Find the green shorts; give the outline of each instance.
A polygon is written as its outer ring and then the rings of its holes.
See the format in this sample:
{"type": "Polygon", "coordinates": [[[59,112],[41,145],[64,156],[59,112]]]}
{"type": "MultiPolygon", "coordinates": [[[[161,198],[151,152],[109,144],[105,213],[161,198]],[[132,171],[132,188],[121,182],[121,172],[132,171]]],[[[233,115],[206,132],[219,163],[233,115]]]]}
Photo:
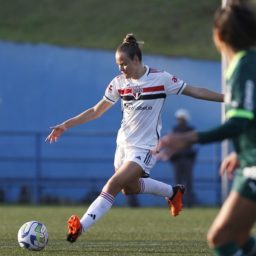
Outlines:
{"type": "Polygon", "coordinates": [[[247,175],[246,174],[245,169],[241,169],[237,170],[235,178],[233,183],[232,190],[234,190],[238,192],[241,196],[250,200],[251,200],[256,203],[256,179],[253,178],[255,177],[251,177],[247,175]]]}

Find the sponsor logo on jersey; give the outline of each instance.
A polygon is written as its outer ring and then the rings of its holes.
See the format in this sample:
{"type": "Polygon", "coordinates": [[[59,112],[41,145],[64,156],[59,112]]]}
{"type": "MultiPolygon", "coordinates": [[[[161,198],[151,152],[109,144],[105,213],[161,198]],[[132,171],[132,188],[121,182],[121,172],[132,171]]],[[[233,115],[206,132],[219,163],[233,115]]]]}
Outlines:
{"type": "Polygon", "coordinates": [[[254,82],[251,80],[247,80],[245,84],[245,96],[244,105],[245,109],[252,111],[254,107],[253,97],[254,95],[254,82]]]}
{"type": "Polygon", "coordinates": [[[129,111],[136,110],[152,110],[152,106],[145,105],[135,106],[131,103],[124,103],[123,108],[124,106],[124,109],[129,111]]]}

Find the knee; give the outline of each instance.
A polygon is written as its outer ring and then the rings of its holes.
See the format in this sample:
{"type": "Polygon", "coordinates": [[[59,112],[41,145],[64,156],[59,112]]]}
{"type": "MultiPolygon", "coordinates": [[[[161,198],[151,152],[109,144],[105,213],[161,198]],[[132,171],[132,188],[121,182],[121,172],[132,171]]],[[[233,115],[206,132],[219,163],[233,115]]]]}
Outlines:
{"type": "Polygon", "coordinates": [[[121,190],[124,195],[128,195],[140,193],[136,190],[138,189],[132,185],[125,185],[125,187],[121,181],[117,178],[113,176],[109,179],[104,188],[106,191],[118,193],[119,193],[121,190]]]}
{"type": "Polygon", "coordinates": [[[128,195],[137,194],[136,191],[135,191],[131,188],[127,187],[122,189],[122,193],[125,195],[128,195]]]}
{"type": "Polygon", "coordinates": [[[118,181],[118,180],[112,177],[112,178],[109,179],[103,188],[103,191],[107,192],[113,195],[115,195],[119,193],[121,191],[122,187],[121,185],[118,181]]]}
{"type": "Polygon", "coordinates": [[[125,195],[130,195],[131,193],[132,192],[128,189],[122,189],[122,193],[125,195]]]}
{"type": "Polygon", "coordinates": [[[107,187],[112,188],[119,186],[119,182],[118,181],[115,177],[111,177],[107,182],[106,185],[107,187]]]}

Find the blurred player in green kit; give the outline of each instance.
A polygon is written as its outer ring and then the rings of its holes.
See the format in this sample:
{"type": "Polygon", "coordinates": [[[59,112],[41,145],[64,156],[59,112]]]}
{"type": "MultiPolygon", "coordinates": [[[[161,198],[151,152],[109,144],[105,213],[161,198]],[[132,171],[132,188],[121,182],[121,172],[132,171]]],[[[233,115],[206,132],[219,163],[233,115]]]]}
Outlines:
{"type": "Polygon", "coordinates": [[[221,141],[225,139],[231,139],[234,147],[234,151],[224,159],[220,170],[221,174],[227,173],[230,178],[236,168],[237,169],[232,189],[210,229],[207,237],[209,246],[213,249],[215,255],[256,255],[256,238],[250,234],[256,219],[256,52],[253,48],[256,44],[256,15],[252,7],[247,4],[246,1],[228,1],[227,6],[217,10],[214,17],[213,37],[217,50],[225,55],[229,63],[225,76],[227,86],[225,95],[226,111],[226,122],[216,128],[203,132],[198,132],[194,131],[181,134],[169,134],[162,138],[158,146],[159,154],[159,158],[166,158],[178,150],[186,146],[196,143],[204,144],[214,142],[221,141]]]}

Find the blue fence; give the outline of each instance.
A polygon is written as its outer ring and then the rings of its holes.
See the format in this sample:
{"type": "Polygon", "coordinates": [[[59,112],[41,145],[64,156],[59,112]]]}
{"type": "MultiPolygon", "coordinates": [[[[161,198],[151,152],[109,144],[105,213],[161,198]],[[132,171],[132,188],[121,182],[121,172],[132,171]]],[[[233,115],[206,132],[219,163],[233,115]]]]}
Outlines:
{"type": "MultiPolygon", "coordinates": [[[[8,132],[2,131],[0,134],[0,142],[1,146],[0,157],[0,178],[1,200],[7,202],[54,203],[89,203],[97,196],[107,179],[112,175],[113,169],[113,161],[116,133],[112,132],[68,132],[62,137],[58,143],[50,144],[44,142],[47,132],[8,132]]],[[[219,158],[219,148],[212,144],[207,157],[199,155],[194,172],[194,186],[198,204],[203,205],[216,205],[220,203],[220,182],[218,174],[219,158]]],[[[164,162],[158,162],[152,172],[152,177],[172,184],[174,181],[170,163],[164,162]]],[[[143,195],[139,197],[140,205],[161,205],[165,203],[161,198],[143,195]]],[[[116,200],[116,205],[124,205],[126,202],[124,196],[119,195],[116,200]]]]}
{"type": "MultiPolygon", "coordinates": [[[[2,121],[0,127],[0,201],[12,202],[23,201],[29,201],[34,203],[45,202],[88,202],[93,199],[113,172],[113,159],[115,148],[115,132],[101,132],[117,130],[120,124],[121,117],[120,104],[116,104],[100,119],[75,128],[65,134],[58,143],[50,145],[44,142],[47,132],[36,132],[67,119],[92,106],[101,99],[108,84],[119,72],[114,60],[114,51],[109,51],[61,47],[43,44],[17,43],[0,41],[0,115],[2,121]]],[[[190,60],[183,58],[171,58],[154,55],[144,55],[143,61],[151,67],[165,70],[178,76],[189,84],[208,88],[220,92],[220,63],[215,61],[190,60]]],[[[184,96],[169,95],[162,112],[163,130],[171,129],[175,121],[174,112],[181,107],[189,110],[192,118],[192,123],[197,129],[205,130],[218,125],[220,121],[221,105],[217,103],[197,100],[184,96]]],[[[214,205],[220,202],[220,194],[218,169],[220,156],[219,147],[215,145],[201,147],[194,172],[195,180],[195,193],[199,204],[207,204],[214,205]]],[[[164,162],[159,162],[152,171],[152,177],[172,184],[174,182],[171,164],[164,162]]],[[[161,198],[149,196],[138,196],[142,205],[161,205],[166,203],[161,198]]],[[[121,195],[116,198],[116,204],[121,205],[126,203],[125,198],[121,195]]]]}

